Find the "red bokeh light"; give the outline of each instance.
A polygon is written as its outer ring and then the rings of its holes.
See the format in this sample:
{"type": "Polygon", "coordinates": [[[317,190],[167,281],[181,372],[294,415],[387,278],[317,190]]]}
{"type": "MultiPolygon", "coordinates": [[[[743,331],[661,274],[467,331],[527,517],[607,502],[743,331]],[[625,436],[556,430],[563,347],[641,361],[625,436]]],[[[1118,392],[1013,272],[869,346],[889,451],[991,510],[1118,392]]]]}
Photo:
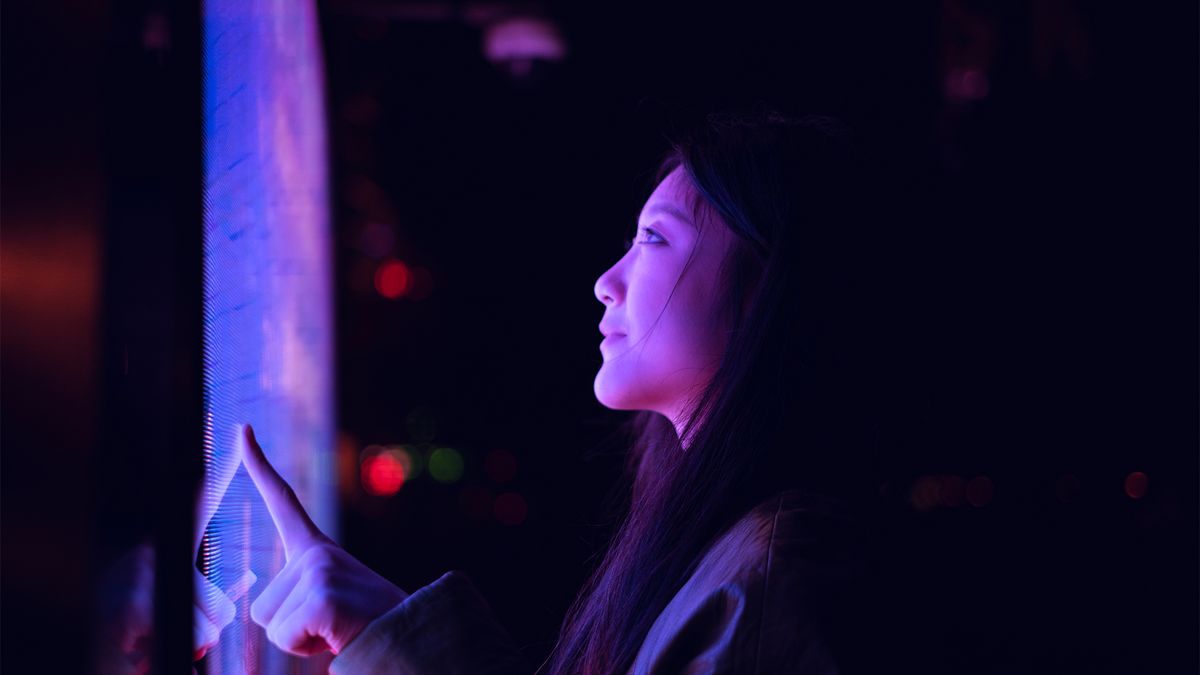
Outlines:
{"type": "Polygon", "coordinates": [[[409,269],[405,264],[397,260],[389,260],[382,263],[377,269],[375,275],[375,288],[380,295],[389,299],[397,299],[403,296],[409,287],[411,276],[409,269]]]}
{"type": "Polygon", "coordinates": [[[1148,488],[1148,477],[1144,472],[1136,471],[1131,473],[1125,478],[1124,485],[1125,492],[1131,499],[1140,499],[1144,497],[1148,488]]]}
{"type": "Polygon", "coordinates": [[[523,497],[517,493],[510,492],[499,495],[494,502],[493,509],[497,521],[506,525],[518,525],[525,521],[528,514],[528,507],[523,497]]]}
{"type": "Polygon", "coordinates": [[[361,465],[361,473],[363,486],[369,493],[378,496],[390,496],[396,494],[402,486],[405,478],[403,465],[395,455],[389,452],[384,452],[366,458],[361,465]]]}

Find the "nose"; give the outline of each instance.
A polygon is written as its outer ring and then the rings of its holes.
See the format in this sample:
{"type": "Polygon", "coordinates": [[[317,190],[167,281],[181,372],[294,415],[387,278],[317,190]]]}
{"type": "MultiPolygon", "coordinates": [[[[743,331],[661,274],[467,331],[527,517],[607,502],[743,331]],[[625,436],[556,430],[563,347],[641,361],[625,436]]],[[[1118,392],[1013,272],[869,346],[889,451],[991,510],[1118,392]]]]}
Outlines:
{"type": "Polygon", "coordinates": [[[604,272],[597,280],[594,285],[594,293],[598,300],[607,307],[613,304],[623,295],[623,289],[619,278],[617,272],[618,265],[614,265],[604,272]]]}

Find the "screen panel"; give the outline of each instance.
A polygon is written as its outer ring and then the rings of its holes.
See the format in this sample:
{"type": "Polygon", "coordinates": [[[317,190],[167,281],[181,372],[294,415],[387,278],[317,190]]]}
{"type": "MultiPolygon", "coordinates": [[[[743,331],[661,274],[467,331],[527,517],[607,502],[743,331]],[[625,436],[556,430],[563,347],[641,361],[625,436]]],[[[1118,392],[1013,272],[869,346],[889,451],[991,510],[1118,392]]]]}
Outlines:
{"type": "Polygon", "coordinates": [[[250,619],[249,606],[284,564],[283,548],[259,495],[239,462],[240,425],[251,423],[270,460],[293,487],[319,527],[336,539],[332,345],[331,268],[323,82],[315,7],[307,1],[208,0],[204,16],[204,129],[205,151],[204,296],[205,483],[197,512],[197,547],[200,571],[236,604],[237,614],[202,663],[208,673],[324,672],[329,658],[293,659],[267,641],[263,630],[250,619]]]}

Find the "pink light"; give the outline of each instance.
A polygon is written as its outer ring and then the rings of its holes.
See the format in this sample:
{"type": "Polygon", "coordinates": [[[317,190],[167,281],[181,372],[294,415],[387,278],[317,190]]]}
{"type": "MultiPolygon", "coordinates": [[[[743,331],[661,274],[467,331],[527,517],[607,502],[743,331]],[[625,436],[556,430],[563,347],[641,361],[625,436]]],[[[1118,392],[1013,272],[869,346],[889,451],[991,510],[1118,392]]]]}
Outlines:
{"type": "Polygon", "coordinates": [[[520,63],[527,64],[534,59],[543,59],[549,61],[560,61],[566,56],[566,46],[558,27],[553,22],[537,17],[512,17],[497,22],[485,28],[483,50],[487,59],[494,63],[520,63]]]}

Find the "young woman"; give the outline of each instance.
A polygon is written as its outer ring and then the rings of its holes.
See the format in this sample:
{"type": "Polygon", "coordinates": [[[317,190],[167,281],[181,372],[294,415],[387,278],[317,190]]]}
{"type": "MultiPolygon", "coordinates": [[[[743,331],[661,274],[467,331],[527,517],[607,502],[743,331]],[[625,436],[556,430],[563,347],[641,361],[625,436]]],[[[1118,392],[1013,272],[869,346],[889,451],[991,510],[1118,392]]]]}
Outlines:
{"type": "MultiPolygon", "coordinates": [[[[672,145],[623,257],[595,281],[595,295],[603,305],[601,364],[593,389],[602,405],[633,413],[629,507],[605,555],[569,612],[558,643],[538,673],[831,673],[841,670],[843,599],[863,568],[861,508],[875,487],[864,463],[873,447],[872,298],[869,226],[854,152],[842,127],[828,118],[791,118],[768,111],[750,116],[711,116],[702,130],[672,145]]],[[[464,574],[453,571],[410,595],[371,571],[321,534],[265,458],[248,426],[245,465],[262,492],[284,541],[288,563],[252,605],[251,614],[277,646],[296,654],[334,651],[333,672],[528,673],[516,649],[464,574]]]]}

